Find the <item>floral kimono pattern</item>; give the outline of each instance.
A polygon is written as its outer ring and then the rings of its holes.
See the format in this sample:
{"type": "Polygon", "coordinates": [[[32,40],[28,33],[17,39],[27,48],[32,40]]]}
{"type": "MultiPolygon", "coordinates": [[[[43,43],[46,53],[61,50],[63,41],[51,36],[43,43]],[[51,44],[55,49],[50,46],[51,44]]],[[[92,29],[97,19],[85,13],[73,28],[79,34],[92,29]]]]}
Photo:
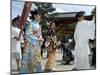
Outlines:
{"type": "Polygon", "coordinates": [[[42,72],[41,60],[40,49],[41,45],[39,39],[38,41],[38,37],[41,37],[41,30],[38,22],[32,20],[30,24],[26,26],[25,30],[26,36],[25,37],[27,41],[27,45],[28,45],[24,50],[24,52],[22,62],[22,66],[21,73],[29,73],[38,72],[42,72]]]}
{"type": "Polygon", "coordinates": [[[47,61],[45,65],[45,69],[46,71],[50,71],[54,68],[55,64],[55,60],[56,50],[57,45],[56,44],[56,40],[54,40],[54,36],[52,41],[51,39],[49,46],[47,47],[48,57],[47,61]]]}

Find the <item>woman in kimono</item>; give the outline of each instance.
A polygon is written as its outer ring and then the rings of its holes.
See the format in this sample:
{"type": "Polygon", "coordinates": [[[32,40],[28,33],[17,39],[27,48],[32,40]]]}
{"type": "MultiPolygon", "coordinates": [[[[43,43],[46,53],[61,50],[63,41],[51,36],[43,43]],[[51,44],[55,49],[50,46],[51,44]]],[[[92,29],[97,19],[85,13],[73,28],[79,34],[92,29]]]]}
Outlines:
{"type": "Polygon", "coordinates": [[[51,71],[56,70],[54,68],[55,64],[55,60],[56,46],[56,41],[54,41],[54,37],[52,37],[48,36],[47,41],[46,40],[45,44],[47,51],[48,55],[47,59],[48,58],[46,63],[45,66],[45,71],[51,71]]]}
{"type": "Polygon", "coordinates": [[[46,61],[45,67],[45,71],[52,71],[56,69],[54,69],[55,63],[55,57],[57,45],[57,38],[56,37],[54,27],[55,29],[55,24],[53,22],[51,25],[51,31],[50,29],[48,35],[50,36],[47,37],[47,41],[45,42],[45,46],[47,50],[48,56],[47,63],[46,61]]]}
{"type": "Polygon", "coordinates": [[[78,12],[76,15],[77,20],[78,18],[78,24],[77,22],[76,28],[74,33],[75,45],[75,63],[74,67],[76,67],[72,70],[77,69],[90,69],[89,66],[89,56],[88,56],[90,53],[89,47],[88,43],[89,39],[94,39],[95,38],[94,33],[95,35],[95,25],[92,21],[88,21],[84,19],[84,12],[78,12]]]}
{"type": "Polygon", "coordinates": [[[31,20],[31,21],[25,28],[25,33],[26,43],[23,56],[22,64],[22,68],[21,73],[29,73],[38,72],[42,72],[41,60],[40,49],[42,41],[43,41],[41,33],[41,28],[39,24],[41,19],[41,17],[40,13],[36,10],[37,11],[30,11],[31,15],[32,15],[31,20]],[[24,69],[25,65],[27,67],[26,70],[24,69]]]}

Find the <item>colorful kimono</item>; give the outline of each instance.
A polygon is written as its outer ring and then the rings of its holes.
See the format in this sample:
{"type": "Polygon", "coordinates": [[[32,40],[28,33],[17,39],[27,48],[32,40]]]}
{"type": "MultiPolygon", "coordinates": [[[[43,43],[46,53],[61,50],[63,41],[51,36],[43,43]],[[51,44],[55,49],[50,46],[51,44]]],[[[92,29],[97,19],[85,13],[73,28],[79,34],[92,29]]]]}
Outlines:
{"type": "Polygon", "coordinates": [[[22,65],[21,73],[29,73],[38,72],[42,72],[41,61],[40,49],[41,45],[39,40],[38,37],[41,37],[41,30],[40,26],[38,22],[34,20],[35,21],[32,20],[30,24],[26,25],[25,29],[26,37],[25,37],[27,41],[28,45],[28,46],[29,47],[25,48],[23,56],[22,65]]]}
{"type": "Polygon", "coordinates": [[[45,71],[52,71],[55,65],[55,58],[56,52],[56,48],[57,44],[56,46],[56,40],[54,36],[52,42],[51,40],[49,46],[47,47],[48,57],[47,61],[45,65],[45,71]]]}

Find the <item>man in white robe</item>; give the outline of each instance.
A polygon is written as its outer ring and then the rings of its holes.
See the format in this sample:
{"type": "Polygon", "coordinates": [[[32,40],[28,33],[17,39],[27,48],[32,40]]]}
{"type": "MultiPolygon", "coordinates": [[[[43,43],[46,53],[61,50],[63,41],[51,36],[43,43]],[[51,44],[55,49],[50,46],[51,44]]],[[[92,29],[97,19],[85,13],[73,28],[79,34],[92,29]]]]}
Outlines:
{"type": "Polygon", "coordinates": [[[89,39],[94,39],[95,37],[95,26],[94,22],[85,20],[84,19],[83,13],[84,14],[83,12],[80,12],[76,14],[77,20],[78,18],[78,23],[77,23],[74,35],[75,43],[75,66],[74,64],[75,69],[90,69],[89,66],[89,56],[88,55],[90,54],[89,45],[88,46],[89,39]]]}

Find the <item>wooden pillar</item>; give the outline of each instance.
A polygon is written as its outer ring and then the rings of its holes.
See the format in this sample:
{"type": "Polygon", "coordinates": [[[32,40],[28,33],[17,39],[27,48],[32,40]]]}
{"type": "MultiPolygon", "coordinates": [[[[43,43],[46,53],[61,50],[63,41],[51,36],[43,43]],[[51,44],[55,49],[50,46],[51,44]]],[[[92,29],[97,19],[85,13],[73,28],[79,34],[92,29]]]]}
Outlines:
{"type": "MultiPolygon", "coordinates": [[[[21,20],[19,26],[21,30],[21,32],[19,33],[21,34],[22,31],[27,20],[27,18],[29,14],[32,4],[32,2],[30,2],[26,1],[24,5],[23,10],[21,16],[21,20]]],[[[19,34],[19,38],[20,36],[19,34]]]]}

